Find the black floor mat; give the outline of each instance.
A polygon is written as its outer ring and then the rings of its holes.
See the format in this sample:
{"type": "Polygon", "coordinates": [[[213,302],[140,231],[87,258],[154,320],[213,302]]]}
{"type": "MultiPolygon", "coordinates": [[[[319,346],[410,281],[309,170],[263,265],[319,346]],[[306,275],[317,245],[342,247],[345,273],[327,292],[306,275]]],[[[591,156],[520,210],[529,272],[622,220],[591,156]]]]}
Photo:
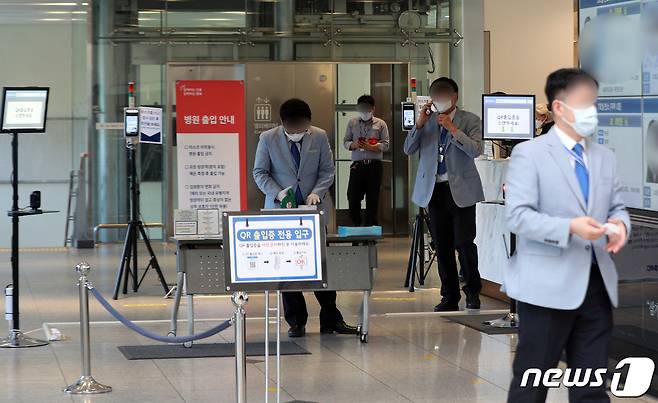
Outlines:
{"type": "Polygon", "coordinates": [[[495,334],[512,334],[517,333],[518,329],[514,328],[500,328],[494,327],[484,324],[484,322],[501,318],[506,315],[502,314],[475,314],[471,315],[443,316],[444,318],[490,335],[495,334]]]}
{"type": "MultiPolygon", "coordinates": [[[[190,348],[186,348],[181,345],[149,345],[119,346],[118,348],[127,360],[161,359],[186,358],[227,357],[233,357],[235,353],[235,348],[233,343],[213,343],[211,344],[195,344],[190,348]]],[[[295,343],[288,341],[281,341],[281,355],[299,355],[310,354],[310,352],[295,343]]],[[[264,356],[265,346],[263,342],[246,343],[246,352],[247,356],[264,356]]],[[[276,346],[275,342],[270,342],[270,355],[276,355],[276,346]]]]}

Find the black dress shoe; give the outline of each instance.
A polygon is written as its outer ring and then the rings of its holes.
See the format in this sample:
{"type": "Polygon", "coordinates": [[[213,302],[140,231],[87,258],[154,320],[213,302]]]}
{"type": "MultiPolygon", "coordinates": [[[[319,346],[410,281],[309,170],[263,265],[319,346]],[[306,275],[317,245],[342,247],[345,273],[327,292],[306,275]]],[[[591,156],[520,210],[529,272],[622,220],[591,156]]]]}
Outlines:
{"type": "Polygon", "coordinates": [[[294,325],[289,328],[288,332],[288,336],[292,338],[296,338],[303,337],[305,334],[305,326],[294,325]]]}
{"type": "Polygon", "coordinates": [[[446,300],[442,300],[439,304],[434,307],[434,312],[444,312],[455,311],[459,311],[459,306],[457,302],[451,302],[446,300]]]}
{"type": "Polygon", "coordinates": [[[334,333],[341,334],[358,334],[358,328],[348,325],[343,321],[339,321],[333,326],[321,326],[320,331],[321,333],[326,334],[334,333]]]}
{"type": "Polygon", "coordinates": [[[480,308],[480,300],[478,295],[473,295],[475,296],[467,296],[466,301],[466,309],[473,310],[479,310],[480,308]]]}

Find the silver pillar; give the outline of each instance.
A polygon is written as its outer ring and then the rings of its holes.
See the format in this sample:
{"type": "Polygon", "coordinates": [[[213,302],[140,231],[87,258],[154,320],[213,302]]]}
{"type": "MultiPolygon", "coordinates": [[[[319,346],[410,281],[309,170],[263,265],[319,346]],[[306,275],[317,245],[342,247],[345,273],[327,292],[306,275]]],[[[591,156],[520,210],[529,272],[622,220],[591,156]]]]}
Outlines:
{"type": "Polygon", "coordinates": [[[277,1],[274,6],[275,22],[275,32],[284,36],[276,43],[276,60],[281,61],[292,61],[294,57],[294,50],[293,41],[291,37],[294,30],[294,6],[295,2],[291,1],[277,1]]]}
{"type": "Polygon", "coordinates": [[[247,400],[246,387],[246,315],[244,307],[248,300],[248,295],[243,292],[235,292],[232,297],[232,301],[235,307],[234,320],[233,324],[235,331],[235,357],[236,379],[236,403],[246,403],[247,400]]]}
{"type": "MultiPolygon", "coordinates": [[[[102,38],[110,37],[116,28],[128,23],[129,13],[118,12],[119,2],[114,0],[93,1],[92,16],[92,41],[94,64],[92,94],[93,112],[92,121],[98,123],[121,122],[123,118],[123,107],[127,105],[127,86],[131,64],[129,44],[118,44],[102,38]]],[[[127,161],[123,132],[119,130],[103,130],[97,130],[92,139],[91,159],[92,175],[91,179],[94,204],[94,225],[100,223],[123,223],[128,221],[129,217],[127,161]]],[[[102,241],[115,241],[121,238],[119,231],[113,231],[102,241]]]]}
{"type": "Polygon", "coordinates": [[[79,293],[80,315],[81,357],[82,355],[82,376],[73,384],[64,389],[65,392],[71,394],[98,394],[110,392],[113,388],[99,383],[91,376],[90,337],[89,322],[88,281],[86,275],[90,269],[89,263],[82,262],[75,267],[80,276],[78,280],[79,293]]]}

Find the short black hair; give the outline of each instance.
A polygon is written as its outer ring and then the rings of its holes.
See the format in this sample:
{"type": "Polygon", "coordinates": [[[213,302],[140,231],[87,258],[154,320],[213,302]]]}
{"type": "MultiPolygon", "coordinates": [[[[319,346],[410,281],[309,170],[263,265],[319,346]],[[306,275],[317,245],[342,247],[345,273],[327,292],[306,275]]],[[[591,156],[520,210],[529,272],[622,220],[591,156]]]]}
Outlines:
{"type": "Polygon", "coordinates": [[[459,89],[457,83],[452,79],[448,77],[439,77],[432,82],[429,89],[430,93],[434,90],[438,90],[449,89],[456,93],[459,93],[459,89]]]}
{"type": "Polygon", "coordinates": [[[553,101],[561,95],[565,91],[577,84],[583,83],[587,83],[592,85],[598,89],[599,85],[597,80],[587,72],[578,68],[562,68],[551,73],[547,78],[545,89],[545,94],[548,101],[549,109],[550,111],[553,101]]]}
{"type": "Polygon", "coordinates": [[[287,100],[281,104],[279,114],[282,122],[297,121],[304,119],[311,120],[312,116],[310,106],[304,101],[300,99],[296,98],[292,98],[287,100]]]}
{"type": "Polygon", "coordinates": [[[375,98],[368,94],[363,94],[365,95],[361,95],[357,100],[357,104],[367,104],[373,107],[375,106],[375,98]]]}

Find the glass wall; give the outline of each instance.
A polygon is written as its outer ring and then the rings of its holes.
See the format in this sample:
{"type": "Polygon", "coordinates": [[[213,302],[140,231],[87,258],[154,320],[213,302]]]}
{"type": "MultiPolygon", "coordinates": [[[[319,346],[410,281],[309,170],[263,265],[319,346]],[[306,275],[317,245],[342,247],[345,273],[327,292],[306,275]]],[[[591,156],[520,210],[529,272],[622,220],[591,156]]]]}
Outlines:
{"type": "MultiPolygon", "coordinates": [[[[282,61],[348,63],[340,69],[348,70],[357,64],[400,63],[410,66],[405,75],[419,78],[419,87],[426,84],[431,74],[448,73],[450,45],[460,39],[450,31],[449,1],[364,1],[337,0],[276,2],[252,0],[219,1],[113,0],[74,2],[45,1],[39,2],[1,2],[0,19],[0,84],[5,85],[47,85],[52,87],[47,134],[21,137],[21,202],[26,201],[31,190],[42,190],[44,207],[63,212],[24,222],[24,246],[63,246],[70,171],[79,167],[81,154],[88,151],[89,226],[127,222],[129,213],[126,147],[120,125],[123,110],[128,100],[128,81],[136,82],[137,104],[168,106],[167,66],[176,63],[236,63],[282,61]]],[[[165,136],[163,146],[140,145],[138,152],[142,219],[147,222],[168,222],[175,200],[173,137],[165,136]]],[[[349,74],[336,82],[350,86],[337,88],[336,105],[355,101],[343,91],[355,88],[349,74]]],[[[354,113],[343,109],[336,117],[332,140],[342,136],[342,121],[354,113]]],[[[9,246],[9,221],[0,221],[0,247],[9,246]]],[[[102,241],[122,240],[123,230],[100,231],[102,241]]],[[[9,204],[9,180],[0,177],[0,199],[9,204]]],[[[343,208],[346,172],[337,185],[337,203],[343,208]]],[[[10,159],[0,157],[0,172],[10,172],[10,159]]],[[[0,137],[0,150],[9,152],[9,138],[0,137]]],[[[173,115],[164,117],[166,134],[173,123],[173,115]]],[[[407,191],[394,193],[396,198],[408,199],[407,191]]],[[[150,234],[155,238],[165,234],[153,229],[150,234]]],[[[372,91],[372,87],[364,86],[356,92],[372,91]]],[[[339,160],[347,156],[337,146],[339,160]]],[[[338,161],[339,172],[345,171],[338,161]]],[[[395,188],[404,184],[391,184],[395,188]]]]}
{"type": "MultiPolygon", "coordinates": [[[[42,191],[42,206],[47,209],[60,210],[59,214],[52,214],[21,220],[20,247],[63,246],[70,171],[79,167],[81,153],[87,150],[87,135],[89,124],[89,96],[90,92],[87,64],[87,6],[79,2],[67,3],[46,1],[37,3],[23,2],[0,2],[0,86],[21,86],[32,85],[47,86],[51,88],[48,112],[46,133],[21,135],[19,139],[19,207],[29,206],[29,194],[36,189],[42,191]]],[[[5,211],[11,207],[11,194],[10,179],[11,167],[10,140],[9,136],[0,135],[0,210],[5,211]]],[[[0,249],[9,247],[11,234],[10,223],[3,212],[4,219],[0,219],[0,249]]]]}
{"type": "MultiPolygon", "coordinates": [[[[336,121],[331,135],[337,157],[338,177],[335,196],[338,209],[346,208],[345,196],[349,155],[340,147],[345,121],[354,114],[355,97],[371,91],[369,65],[378,62],[402,62],[411,66],[403,80],[418,75],[420,85],[426,85],[429,75],[448,74],[450,44],[459,39],[450,32],[449,1],[337,1],[329,0],[309,2],[218,1],[202,0],[191,2],[155,0],[92,2],[93,43],[94,124],[117,122],[127,101],[127,81],[137,82],[137,103],[144,105],[167,105],[167,66],[176,64],[239,63],[272,61],[338,62],[336,97],[336,121]],[[364,70],[353,74],[352,69],[364,70]]],[[[94,138],[92,148],[100,152],[94,163],[93,187],[96,200],[93,210],[95,223],[127,222],[128,214],[125,174],[125,152],[120,131],[100,130],[94,138]]],[[[140,146],[141,205],[143,220],[168,223],[175,201],[174,138],[166,135],[163,146],[140,146]]],[[[394,195],[408,204],[407,183],[397,180],[389,185],[391,204],[394,195]],[[396,186],[405,189],[394,193],[396,186]]],[[[165,116],[165,133],[171,133],[175,110],[170,117],[165,116]]],[[[106,234],[108,240],[121,239],[121,231],[106,234]]],[[[405,225],[399,225],[397,232],[406,233],[405,225]]]]}

